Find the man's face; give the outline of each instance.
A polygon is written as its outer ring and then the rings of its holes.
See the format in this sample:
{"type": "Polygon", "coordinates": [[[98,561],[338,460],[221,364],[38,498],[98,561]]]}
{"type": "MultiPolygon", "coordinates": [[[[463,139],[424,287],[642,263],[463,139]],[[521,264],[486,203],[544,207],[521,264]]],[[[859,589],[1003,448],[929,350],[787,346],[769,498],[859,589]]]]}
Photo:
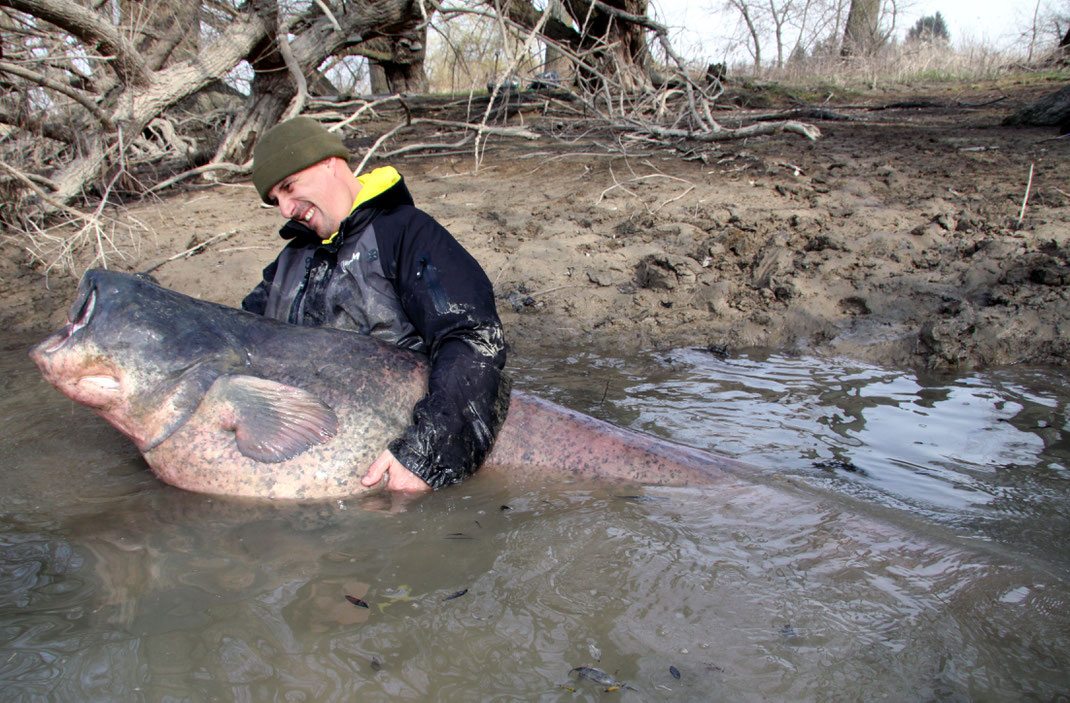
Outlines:
{"type": "Polygon", "coordinates": [[[353,190],[354,179],[345,162],[338,158],[329,158],[284,178],[267,193],[275,201],[284,217],[302,223],[323,239],[327,239],[338,230],[341,222],[351,211],[356,194],[353,190]]]}

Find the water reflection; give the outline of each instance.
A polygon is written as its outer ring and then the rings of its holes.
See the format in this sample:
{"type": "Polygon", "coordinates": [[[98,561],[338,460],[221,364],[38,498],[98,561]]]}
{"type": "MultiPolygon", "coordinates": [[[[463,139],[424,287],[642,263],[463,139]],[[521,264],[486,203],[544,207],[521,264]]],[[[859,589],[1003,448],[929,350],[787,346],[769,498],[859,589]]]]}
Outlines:
{"type": "Polygon", "coordinates": [[[862,499],[923,515],[926,519],[964,527],[985,537],[1043,554],[1051,551],[1070,556],[1070,523],[1067,519],[1069,455],[1067,409],[1070,387],[1065,371],[1050,369],[1006,369],[960,376],[911,373],[843,360],[794,357],[758,352],[724,359],[700,350],[687,349],[624,360],[609,353],[569,353],[516,360],[520,385],[591,414],[687,444],[751,460],[772,471],[795,476],[862,499]]]}
{"type": "Polygon", "coordinates": [[[712,489],[591,490],[503,487],[477,477],[463,486],[415,500],[401,512],[369,499],[302,505],[214,499],[161,486],[112,428],[46,387],[18,349],[0,360],[7,370],[0,415],[8,421],[0,452],[0,684],[9,700],[202,700],[293,701],[522,699],[527,700],[787,700],[868,699],[1051,699],[1066,690],[1070,660],[1070,593],[1065,576],[1066,381],[1039,370],[936,379],[844,362],[756,355],[724,360],[688,350],[628,360],[586,352],[517,360],[518,382],[573,407],[682,441],[750,458],[767,469],[761,481],[738,480],[712,489]],[[632,687],[612,692],[570,671],[595,666],[632,687]]]}

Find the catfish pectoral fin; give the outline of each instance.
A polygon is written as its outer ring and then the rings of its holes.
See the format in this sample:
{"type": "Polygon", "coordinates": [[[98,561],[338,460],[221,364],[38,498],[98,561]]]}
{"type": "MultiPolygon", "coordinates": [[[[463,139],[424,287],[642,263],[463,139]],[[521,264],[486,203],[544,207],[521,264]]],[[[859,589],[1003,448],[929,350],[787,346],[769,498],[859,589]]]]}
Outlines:
{"type": "Polygon", "coordinates": [[[237,446],[241,453],[254,460],[267,463],[278,463],[292,458],[319,444],[327,442],[338,433],[338,420],[334,411],[316,396],[303,389],[252,376],[231,375],[218,378],[209,393],[223,400],[227,410],[221,416],[225,429],[234,431],[237,446]]]}

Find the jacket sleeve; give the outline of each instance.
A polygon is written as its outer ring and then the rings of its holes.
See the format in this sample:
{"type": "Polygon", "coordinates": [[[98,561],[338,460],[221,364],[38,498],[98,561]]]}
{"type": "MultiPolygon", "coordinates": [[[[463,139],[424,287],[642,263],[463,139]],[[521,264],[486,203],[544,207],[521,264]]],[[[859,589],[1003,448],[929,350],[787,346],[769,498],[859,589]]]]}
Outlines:
{"type": "Polygon", "coordinates": [[[428,346],[431,367],[428,394],[415,405],[411,424],[388,448],[403,465],[435,488],[462,481],[483,463],[504,420],[508,406],[510,384],[502,372],[507,355],[501,322],[497,316],[491,283],[477,261],[437,222],[414,207],[401,208],[404,223],[393,230],[403,232],[398,239],[388,244],[388,260],[397,263],[393,277],[403,309],[428,346]]]}
{"type": "Polygon", "coordinates": [[[277,268],[278,260],[276,259],[263,270],[263,280],[241,301],[241,309],[250,312],[262,315],[265,313],[270,290],[277,268]]]}

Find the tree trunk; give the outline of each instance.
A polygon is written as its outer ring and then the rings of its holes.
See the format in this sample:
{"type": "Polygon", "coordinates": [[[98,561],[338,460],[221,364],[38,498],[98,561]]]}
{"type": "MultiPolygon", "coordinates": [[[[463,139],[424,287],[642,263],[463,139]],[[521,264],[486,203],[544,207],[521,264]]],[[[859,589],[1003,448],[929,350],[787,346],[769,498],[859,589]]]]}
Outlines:
{"type": "Polygon", "coordinates": [[[253,147],[261,135],[277,123],[297,91],[293,82],[283,68],[274,70],[260,70],[270,62],[262,61],[254,64],[255,75],[249,97],[216,151],[213,162],[243,163],[251,156],[253,147]]]}
{"type": "Polygon", "coordinates": [[[880,5],[880,0],[851,0],[845,28],[843,44],[841,50],[841,55],[845,57],[856,56],[872,56],[879,47],[881,42],[878,28],[880,5]]]}
{"type": "MultiPolygon", "coordinates": [[[[540,72],[545,74],[554,73],[562,83],[572,76],[573,72],[571,62],[567,57],[556,45],[548,43],[546,44],[544,61],[540,72]]],[[[560,0],[550,0],[547,10],[551,13],[551,17],[556,23],[564,25],[570,21],[566,11],[560,0]]]]}
{"type": "Polygon", "coordinates": [[[745,2],[741,2],[737,7],[743,15],[744,21],[753,43],[753,48],[754,73],[757,77],[761,72],[761,62],[760,35],[750,14],[749,9],[745,2]]]}
{"type": "Polygon", "coordinates": [[[390,35],[367,40],[357,47],[354,52],[368,57],[369,63],[372,94],[398,93],[403,94],[423,93],[427,91],[428,82],[424,67],[426,48],[427,27],[419,16],[408,19],[407,26],[390,35]]]}
{"type": "MultiPolygon", "coordinates": [[[[321,14],[308,16],[301,32],[291,42],[290,49],[303,75],[312,75],[327,58],[341,52],[363,53],[359,47],[368,41],[363,37],[382,33],[402,33],[422,18],[418,4],[412,0],[385,0],[378,2],[349,6],[352,10],[336,17],[341,27],[341,32],[336,30],[333,22],[321,14]]],[[[256,74],[246,109],[238,117],[213,158],[215,162],[224,161],[241,164],[250,158],[253,146],[260,135],[278,121],[297,92],[296,85],[277,48],[277,38],[273,30],[265,43],[259,47],[252,61],[256,74]]],[[[423,44],[418,47],[422,74],[423,44]]]]}
{"type": "MultiPolygon", "coordinates": [[[[564,0],[565,9],[579,28],[582,36],[580,51],[594,50],[599,58],[596,68],[606,76],[614,78],[625,91],[633,91],[650,86],[650,56],[644,29],[620,19],[596,6],[592,10],[592,3],[587,0],[564,0]]],[[[605,5],[632,15],[645,16],[648,8],[647,0],[606,0],[605,5]]],[[[581,79],[591,80],[594,76],[585,76],[581,69],[581,79]]]]}
{"type": "MultiPolygon", "coordinates": [[[[562,5],[577,29],[572,28],[569,24],[554,18],[554,10],[550,7],[551,16],[542,29],[546,37],[569,45],[576,53],[585,55],[595,71],[579,69],[578,78],[582,87],[593,92],[597,91],[601,83],[598,73],[617,82],[627,90],[635,90],[651,86],[651,62],[646,40],[646,30],[622,17],[620,13],[645,18],[648,5],[646,0],[562,0],[562,5]]],[[[512,0],[503,11],[514,21],[531,30],[538,24],[542,13],[528,0],[512,0]]]]}
{"type": "Polygon", "coordinates": [[[376,60],[369,58],[369,76],[371,91],[372,95],[386,95],[391,93],[390,87],[383,64],[376,60]]]}

